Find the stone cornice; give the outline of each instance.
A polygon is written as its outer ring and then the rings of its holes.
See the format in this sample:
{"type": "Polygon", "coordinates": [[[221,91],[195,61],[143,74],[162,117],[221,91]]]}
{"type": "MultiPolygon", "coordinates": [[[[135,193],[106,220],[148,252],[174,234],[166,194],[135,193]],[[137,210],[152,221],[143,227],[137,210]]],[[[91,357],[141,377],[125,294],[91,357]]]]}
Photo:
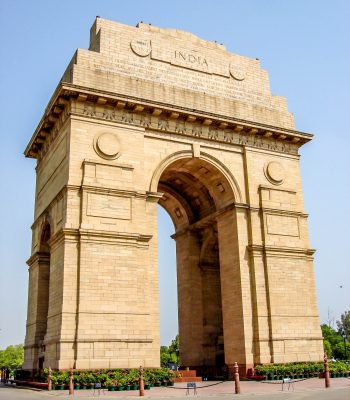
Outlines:
{"type": "Polygon", "coordinates": [[[52,249],[58,245],[63,241],[70,241],[74,242],[78,241],[79,233],[77,229],[69,228],[61,228],[50,238],[49,243],[49,244],[51,248],[52,249]]]}
{"type": "Polygon", "coordinates": [[[250,206],[249,209],[255,212],[260,212],[272,214],[281,215],[297,216],[303,218],[308,218],[308,214],[301,211],[293,210],[287,210],[274,208],[266,207],[260,207],[250,206]]]}
{"type": "Polygon", "coordinates": [[[85,159],[83,162],[84,166],[85,164],[90,165],[104,165],[111,166],[111,165],[119,167],[125,170],[130,170],[130,171],[134,170],[134,167],[132,165],[123,163],[115,163],[111,164],[110,162],[104,161],[98,160],[100,161],[85,159]]]}
{"type": "Polygon", "coordinates": [[[203,112],[199,109],[191,109],[160,102],[137,98],[104,91],[99,91],[67,83],[61,82],[54,93],[37,128],[32,137],[24,153],[28,157],[40,159],[53,140],[68,117],[74,115],[92,119],[104,120],[113,123],[117,122],[142,127],[147,130],[163,131],[204,140],[223,142],[229,144],[244,146],[248,146],[280,152],[297,154],[300,146],[312,139],[313,135],[295,130],[263,124],[222,115],[203,112]]]}
{"type": "Polygon", "coordinates": [[[157,202],[162,198],[164,193],[158,192],[146,192],[147,197],[146,198],[147,201],[152,202],[157,202]]]}
{"type": "Polygon", "coordinates": [[[105,231],[97,230],[93,230],[82,228],[77,229],[75,228],[62,228],[56,232],[50,240],[50,244],[51,248],[57,245],[63,241],[71,241],[76,242],[80,240],[80,242],[93,241],[111,241],[122,242],[139,245],[140,246],[146,246],[152,237],[151,235],[140,234],[138,233],[116,232],[105,231]]]}
{"type": "MultiPolygon", "coordinates": [[[[290,336],[272,335],[272,337],[271,338],[261,339],[256,340],[256,342],[269,342],[273,341],[274,342],[292,340],[300,340],[300,339],[309,341],[318,340],[323,340],[323,336],[290,336]]],[[[314,315],[308,315],[304,316],[294,315],[288,316],[290,315],[284,315],[274,314],[270,316],[273,318],[319,318],[318,314],[314,315]]]]}
{"type": "Polygon", "coordinates": [[[129,242],[140,245],[145,245],[149,242],[153,235],[148,235],[136,233],[118,232],[101,231],[97,230],[92,230],[80,228],[79,233],[81,241],[106,241],[104,240],[113,241],[118,241],[116,242],[124,241],[129,242]]]}
{"type": "Polygon", "coordinates": [[[86,192],[93,193],[98,193],[113,194],[118,195],[122,197],[126,197],[131,198],[129,197],[142,198],[147,198],[148,194],[145,192],[135,191],[120,189],[116,189],[108,188],[100,186],[96,186],[84,185],[84,184],[80,186],[81,190],[82,190],[86,192]]]}
{"type": "Polygon", "coordinates": [[[143,338],[115,338],[113,337],[104,339],[96,338],[90,337],[92,338],[85,338],[79,339],[81,338],[73,339],[66,339],[56,338],[50,339],[44,342],[45,345],[57,343],[85,343],[104,342],[108,342],[108,343],[112,342],[133,343],[153,343],[153,339],[143,338]]]}
{"type": "Polygon", "coordinates": [[[285,256],[289,257],[293,256],[298,257],[312,257],[316,250],[308,248],[297,248],[277,246],[254,245],[249,245],[248,248],[252,253],[264,253],[270,256],[281,257],[285,256]]]}
{"type": "Polygon", "coordinates": [[[204,228],[213,224],[213,222],[216,222],[217,218],[224,216],[226,213],[236,209],[245,211],[250,209],[249,205],[245,203],[236,203],[232,202],[232,203],[225,206],[219,210],[214,211],[210,214],[202,217],[201,219],[191,224],[185,226],[175,232],[171,237],[175,239],[188,231],[195,231],[200,230],[204,228]]]}
{"type": "Polygon", "coordinates": [[[50,254],[46,253],[39,252],[35,252],[26,262],[26,263],[29,267],[29,268],[33,266],[34,264],[39,263],[47,264],[50,260],[50,254]]]}

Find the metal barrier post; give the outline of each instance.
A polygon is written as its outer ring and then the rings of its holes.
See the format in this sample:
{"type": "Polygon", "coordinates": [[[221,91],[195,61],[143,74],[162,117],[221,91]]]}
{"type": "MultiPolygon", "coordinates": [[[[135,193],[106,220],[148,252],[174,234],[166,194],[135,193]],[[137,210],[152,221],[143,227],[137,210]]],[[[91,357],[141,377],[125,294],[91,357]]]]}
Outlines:
{"type": "Polygon", "coordinates": [[[324,371],[325,383],[325,387],[328,388],[330,387],[330,377],[328,361],[327,352],[325,352],[324,355],[324,371]]]}
{"type": "Polygon", "coordinates": [[[143,368],[144,367],[140,366],[139,371],[139,396],[144,396],[144,385],[143,372],[143,368]]]}
{"type": "Polygon", "coordinates": [[[72,395],[74,394],[74,390],[73,377],[73,371],[74,370],[70,369],[69,385],[69,394],[72,395]]]}
{"type": "Polygon", "coordinates": [[[49,365],[48,372],[48,391],[52,391],[52,371],[50,366],[49,365]]]}
{"type": "Polygon", "coordinates": [[[237,362],[235,362],[234,367],[234,372],[235,390],[235,394],[240,394],[240,385],[239,372],[239,368],[237,362]]]}

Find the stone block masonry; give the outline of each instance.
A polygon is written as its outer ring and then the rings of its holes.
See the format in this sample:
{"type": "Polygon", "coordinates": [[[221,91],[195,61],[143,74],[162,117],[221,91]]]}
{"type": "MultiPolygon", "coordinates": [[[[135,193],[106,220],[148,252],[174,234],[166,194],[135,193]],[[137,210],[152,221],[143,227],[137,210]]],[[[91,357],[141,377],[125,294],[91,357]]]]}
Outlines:
{"type": "Polygon", "coordinates": [[[227,52],[224,46],[202,40],[191,33],[139,24],[133,27],[97,18],[91,29],[89,50],[78,49],[53,95],[39,124],[25,151],[25,156],[37,159],[37,179],[31,256],[29,260],[29,293],[24,368],[30,370],[43,367],[91,369],[100,368],[158,367],[160,345],[157,237],[157,205],[164,207],[174,222],[176,247],[179,309],[180,355],[183,364],[208,375],[218,376],[238,362],[243,372],[257,363],[321,360],[323,352],[313,273],[313,251],[310,246],[300,178],[299,147],[311,140],[312,135],[295,130],[293,118],[283,97],[271,95],[267,72],[261,69],[259,61],[227,52]]]}

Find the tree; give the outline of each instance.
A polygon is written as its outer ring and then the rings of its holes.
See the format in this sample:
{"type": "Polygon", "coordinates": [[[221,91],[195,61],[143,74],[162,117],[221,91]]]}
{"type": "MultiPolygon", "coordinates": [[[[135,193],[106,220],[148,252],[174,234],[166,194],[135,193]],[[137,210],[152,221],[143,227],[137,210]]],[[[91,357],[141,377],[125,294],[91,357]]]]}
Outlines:
{"type": "Polygon", "coordinates": [[[179,352],[179,335],[176,335],[175,339],[173,340],[172,341],[171,345],[169,347],[169,351],[172,353],[176,353],[178,356],[179,352]]]}
{"type": "Polygon", "coordinates": [[[341,320],[336,322],[339,334],[344,335],[348,338],[350,337],[350,311],[345,311],[344,314],[341,315],[341,320]]]}
{"type": "Polygon", "coordinates": [[[340,343],[339,343],[334,347],[333,351],[333,355],[336,359],[340,360],[344,360],[349,358],[350,350],[350,343],[348,342],[346,342],[346,355],[345,353],[345,349],[344,342],[340,343]]]}
{"type": "Polygon", "coordinates": [[[329,358],[334,357],[336,357],[335,350],[335,348],[343,343],[343,339],[342,338],[336,330],[325,324],[324,323],[321,327],[323,337],[324,341],[324,351],[328,353],[327,354],[329,358]]]}
{"type": "Polygon", "coordinates": [[[342,337],[341,337],[337,331],[325,324],[321,325],[322,334],[325,341],[328,341],[332,349],[339,343],[343,341],[342,337]]]}
{"type": "Polygon", "coordinates": [[[0,368],[5,368],[11,371],[12,372],[16,369],[20,368],[22,366],[24,359],[24,351],[23,346],[24,345],[21,344],[17,345],[12,345],[8,346],[5,350],[0,350],[0,368]]]}
{"type": "Polygon", "coordinates": [[[333,357],[333,353],[332,348],[328,340],[324,339],[323,344],[324,350],[327,354],[328,358],[332,358],[333,357]]]}
{"type": "Polygon", "coordinates": [[[164,367],[170,362],[171,362],[170,359],[169,348],[166,346],[161,346],[160,349],[160,358],[161,366],[164,367]]]}
{"type": "Polygon", "coordinates": [[[171,363],[175,363],[179,365],[180,361],[179,356],[179,335],[177,335],[174,340],[172,340],[171,344],[169,347],[165,346],[161,346],[160,349],[160,356],[161,366],[166,366],[166,364],[171,363]]]}
{"type": "Polygon", "coordinates": [[[341,316],[340,321],[337,321],[337,325],[338,331],[329,326],[325,324],[321,325],[322,333],[324,341],[324,350],[327,351],[328,356],[343,360],[346,358],[348,359],[350,355],[350,345],[349,341],[350,335],[350,311],[345,311],[341,316]]]}

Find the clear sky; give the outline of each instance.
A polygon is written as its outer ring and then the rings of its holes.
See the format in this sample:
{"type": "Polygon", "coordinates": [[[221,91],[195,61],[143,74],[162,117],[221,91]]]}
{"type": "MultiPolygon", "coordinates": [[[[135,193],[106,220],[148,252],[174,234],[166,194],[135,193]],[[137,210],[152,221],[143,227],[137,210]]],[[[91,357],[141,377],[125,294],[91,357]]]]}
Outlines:
{"type": "MultiPolygon", "coordinates": [[[[75,0],[46,1],[32,0],[0,0],[0,109],[1,159],[0,302],[1,306],[0,327],[0,348],[24,341],[28,276],[25,262],[30,256],[31,230],[33,212],[35,181],[35,161],[24,158],[23,151],[39,121],[46,105],[76,48],[87,48],[90,28],[96,15],[134,26],[141,20],[162,27],[170,27],[189,31],[205,39],[225,44],[228,50],[243,55],[260,58],[262,67],[269,71],[272,93],[287,97],[290,111],[294,112],[297,130],[315,133],[315,139],[302,148],[302,173],[306,211],[310,214],[309,225],[312,247],[317,249],[315,257],[315,271],[321,322],[327,322],[329,312],[332,318],[339,319],[341,311],[350,310],[350,263],[347,251],[350,245],[350,184],[349,129],[347,122],[350,116],[350,2],[337,0],[328,1],[316,0],[210,0],[156,0],[139,1],[75,0]]],[[[169,218],[163,210],[159,215],[160,224],[161,330],[162,343],[168,344],[177,332],[176,275],[174,242],[168,236],[174,231],[169,218]]]]}

